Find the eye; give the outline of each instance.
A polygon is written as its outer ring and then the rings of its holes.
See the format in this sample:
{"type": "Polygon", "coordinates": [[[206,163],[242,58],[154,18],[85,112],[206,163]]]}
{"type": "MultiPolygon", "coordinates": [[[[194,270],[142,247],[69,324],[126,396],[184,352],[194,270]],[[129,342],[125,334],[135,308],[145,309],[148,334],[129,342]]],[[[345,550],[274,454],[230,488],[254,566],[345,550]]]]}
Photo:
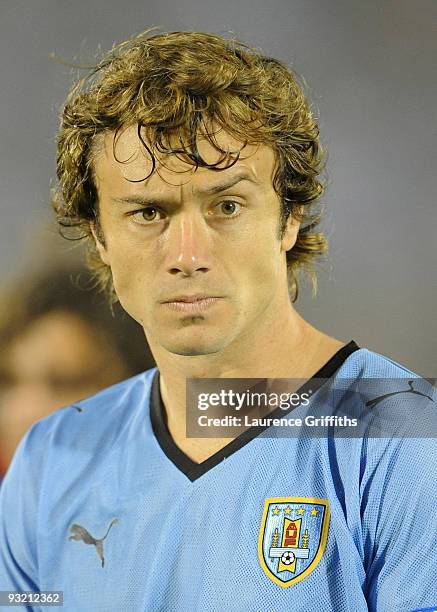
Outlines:
{"type": "Polygon", "coordinates": [[[217,206],[218,212],[224,216],[229,217],[233,217],[238,216],[241,206],[238,202],[229,200],[221,202],[217,206]]]}
{"type": "Polygon", "coordinates": [[[165,217],[164,213],[154,206],[148,206],[140,210],[134,212],[130,215],[136,223],[143,224],[152,223],[152,222],[161,220],[165,217]]]}

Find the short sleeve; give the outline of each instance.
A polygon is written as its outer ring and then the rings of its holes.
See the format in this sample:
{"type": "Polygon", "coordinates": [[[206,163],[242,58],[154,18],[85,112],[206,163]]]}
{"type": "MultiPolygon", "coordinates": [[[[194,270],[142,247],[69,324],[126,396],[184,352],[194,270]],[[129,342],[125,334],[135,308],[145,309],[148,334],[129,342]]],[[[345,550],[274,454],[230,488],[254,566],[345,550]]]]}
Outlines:
{"type": "Polygon", "coordinates": [[[39,485],[41,477],[42,464],[41,457],[42,453],[41,442],[35,440],[35,425],[26,435],[18,447],[11,465],[0,488],[0,590],[15,591],[38,591],[37,540],[38,527],[39,485]]]}
{"type": "Polygon", "coordinates": [[[367,581],[366,588],[369,612],[409,612],[437,610],[437,583],[436,579],[437,557],[437,439],[400,438],[388,440],[366,440],[366,452],[367,458],[362,480],[362,513],[363,535],[367,581]]]}

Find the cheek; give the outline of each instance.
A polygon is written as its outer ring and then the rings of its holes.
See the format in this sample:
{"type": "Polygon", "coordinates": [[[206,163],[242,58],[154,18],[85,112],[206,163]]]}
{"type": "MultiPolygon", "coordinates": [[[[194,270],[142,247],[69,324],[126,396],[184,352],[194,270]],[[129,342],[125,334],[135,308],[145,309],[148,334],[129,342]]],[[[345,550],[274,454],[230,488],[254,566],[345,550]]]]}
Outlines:
{"type": "Polygon", "coordinates": [[[142,261],[141,261],[136,258],[130,261],[123,260],[112,266],[113,281],[116,292],[123,294],[128,294],[141,288],[148,285],[147,270],[142,261]]]}
{"type": "Polygon", "coordinates": [[[107,253],[114,280],[121,285],[130,284],[138,273],[139,269],[144,268],[144,262],[148,260],[147,253],[147,246],[136,237],[129,234],[121,223],[113,222],[110,227],[107,233],[108,237],[107,242],[107,253]]]}
{"type": "Polygon", "coordinates": [[[153,282],[154,278],[153,269],[153,264],[147,254],[138,249],[132,248],[132,245],[124,244],[121,241],[117,243],[113,242],[109,250],[111,261],[111,270],[114,288],[118,298],[123,308],[138,322],[142,321],[148,303],[153,292],[153,282]]]}
{"type": "Polygon", "coordinates": [[[281,259],[280,242],[273,236],[265,235],[265,231],[252,234],[251,238],[245,246],[244,254],[240,254],[240,258],[236,258],[235,263],[241,270],[242,276],[246,275],[247,284],[252,287],[253,291],[257,293],[261,293],[276,286],[281,267],[281,259]]]}

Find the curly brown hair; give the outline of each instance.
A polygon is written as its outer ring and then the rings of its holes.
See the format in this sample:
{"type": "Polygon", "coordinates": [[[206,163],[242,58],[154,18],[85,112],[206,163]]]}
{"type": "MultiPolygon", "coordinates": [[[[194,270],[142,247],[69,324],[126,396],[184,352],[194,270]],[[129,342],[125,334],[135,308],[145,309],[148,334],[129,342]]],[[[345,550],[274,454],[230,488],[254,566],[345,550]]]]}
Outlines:
{"type": "Polygon", "coordinates": [[[281,201],[280,232],[284,230],[287,219],[291,215],[301,222],[296,243],[287,255],[290,290],[295,301],[298,295],[298,270],[303,267],[310,276],[314,293],[317,287],[313,261],[327,251],[327,241],[323,234],[315,230],[320,221],[321,213],[315,206],[324,189],[319,176],[323,166],[323,152],[320,144],[318,127],[296,75],[281,61],[267,56],[237,40],[206,33],[189,32],[154,33],[154,28],[114,47],[72,90],[64,107],[58,139],[57,162],[58,189],[53,192],[53,205],[61,227],[77,227],[88,241],[88,262],[101,286],[114,296],[110,268],[99,258],[90,228],[98,226],[98,205],[93,173],[93,162],[98,137],[112,131],[114,147],[120,130],[136,124],[140,139],[151,157],[154,170],[157,154],[175,154],[194,166],[220,170],[227,159],[231,166],[239,157],[221,149],[210,126],[216,125],[244,144],[262,144],[272,147],[276,158],[273,186],[281,201]],[[220,152],[220,159],[214,164],[209,164],[200,156],[196,143],[200,133],[220,152]]]}

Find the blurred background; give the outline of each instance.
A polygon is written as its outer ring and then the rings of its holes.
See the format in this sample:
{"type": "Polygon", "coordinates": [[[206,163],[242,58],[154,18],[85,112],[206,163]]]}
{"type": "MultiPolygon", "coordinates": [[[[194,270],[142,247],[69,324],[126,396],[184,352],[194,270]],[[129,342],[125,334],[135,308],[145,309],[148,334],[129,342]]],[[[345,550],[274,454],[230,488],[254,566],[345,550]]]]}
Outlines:
{"type": "MultiPolygon", "coordinates": [[[[330,259],[319,272],[319,296],[314,300],[308,287],[302,290],[297,309],[318,328],[345,341],[353,338],[360,344],[400,362],[424,376],[435,377],[437,369],[436,307],[437,303],[436,245],[437,211],[435,199],[435,143],[437,96],[434,75],[437,40],[431,26],[437,13],[435,0],[269,0],[220,0],[96,0],[72,2],[65,0],[0,0],[0,59],[1,65],[0,110],[0,291],[17,296],[21,306],[33,298],[23,292],[55,262],[71,270],[81,263],[80,246],[60,240],[48,203],[50,186],[55,179],[55,139],[61,105],[77,72],[50,58],[54,55],[69,62],[92,64],[98,52],[152,25],[167,30],[197,30],[234,35],[289,63],[304,78],[321,128],[322,139],[329,155],[327,168],[329,183],[324,200],[327,211],[325,229],[330,239],[330,259]]],[[[112,378],[121,376],[119,357],[114,357],[112,378]]],[[[150,355],[139,351],[140,367],[150,365],[150,355]]]]}

